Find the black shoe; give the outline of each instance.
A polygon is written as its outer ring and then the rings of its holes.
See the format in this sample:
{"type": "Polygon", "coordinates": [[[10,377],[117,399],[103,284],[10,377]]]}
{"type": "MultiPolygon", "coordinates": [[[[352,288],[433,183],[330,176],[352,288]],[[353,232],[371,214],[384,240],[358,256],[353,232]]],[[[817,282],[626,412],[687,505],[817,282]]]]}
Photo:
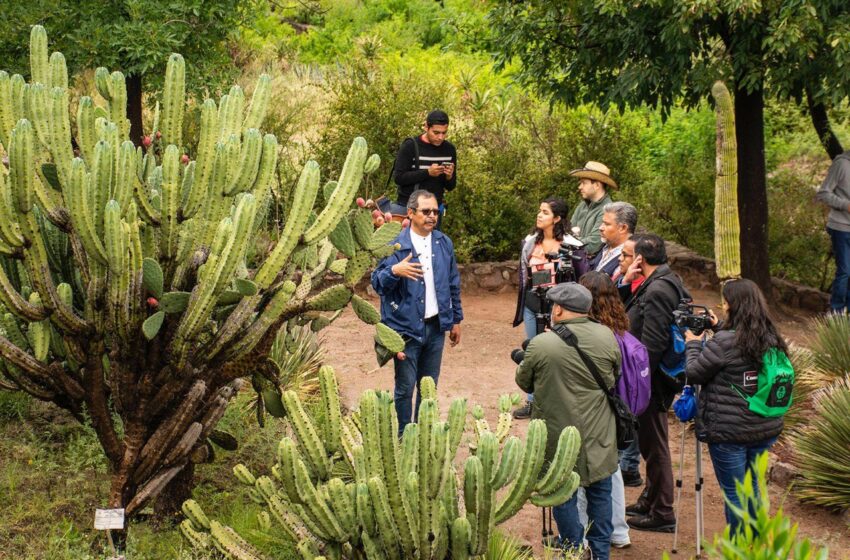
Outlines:
{"type": "Polygon", "coordinates": [[[666,520],[654,517],[650,515],[637,516],[626,520],[629,527],[636,530],[666,533],[673,533],[675,529],[676,523],[675,519],[670,520],[666,520]]]}
{"type": "Polygon", "coordinates": [[[527,401],[525,405],[513,411],[513,418],[518,419],[527,419],[531,417],[532,413],[532,407],[531,402],[527,401]]]}
{"type": "Polygon", "coordinates": [[[637,503],[626,506],[625,512],[627,516],[645,516],[649,514],[650,509],[649,505],[644,502],[638,501],[637,503]]]}
{"type": "Polygon", "coordinates": [[[643,480],[641,477],[640,472],[636,470],[637,471],[622,471],[623,485],[629,487],[639,487],[643,484],[643,480]]]}

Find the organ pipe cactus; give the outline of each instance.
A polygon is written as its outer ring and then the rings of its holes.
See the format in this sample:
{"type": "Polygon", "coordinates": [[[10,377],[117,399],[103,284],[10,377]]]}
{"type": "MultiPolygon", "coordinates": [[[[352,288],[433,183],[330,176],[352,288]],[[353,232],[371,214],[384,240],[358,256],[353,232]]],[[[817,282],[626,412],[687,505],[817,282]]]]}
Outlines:
{"type": "Polygon", "coordinates": [[[722,281],[741,277],[740,230],[737,196],[737,181],[738,169],[733,100],[723,81],[716,81],[712,88],[712,95],[715,100],[716,122],[716,171],[715,194],[715,255],[718,278],[722,281]]]}
{"type": "MultiPolygon", "coordinates": [[[[403,558],[430,559],[482,557],[495,526],[513,516],[528,501],[541,506],[557,505],[569,499],[579,485],[579,476],[573,470],[580,446],[579,432],[572,426],[562,431],[555,455],[547,466],[543,463],[548,429],[542,420],[531,421],[525,441],[513,436],[501,448],[498,436],[482,426],[476,426],[477,451],[460,465],[455,462],[468,412],[465,398],[453,401],[445,421],[440,420],[434,381],[427,376],[422,382],[422,400],[417,423],[408,424],[401,439],[391,394],[369,390],[362,394],[357,412],[342,417],[335,375],[326,365],[319,372],[325,420],[320,425],[307,413],[294,392],[284,394],[287,414],[295,436],[282,439],[270,468],[271,476],[253,474],[241,463],[233,469],[237,479],[249,487],[251,497],[266,508],[257,517],[262,532],[278,532],[297,541],[297,549],[305,560],[320,558],[403,558]]],[[[239,560],[264,558],[262,554],[232,530],[211,521],[196,502],[188,500],[182,508],[187,518],[180,528],[193,546],[202,549],[215,548],[227,558],[239,560]]],[[[510,408],[511,397],[504,396],[504,403],[510,408]]]]}
{"type": "MultiPolygon", "coordinates": [[[[312,216],[320,175],[316,162],[305,163],[282,234],[268,255],[260,255],[257,273],[248,270],[245,257],[269,200],[276,173],[278,146],[275,136],[259,132],[269,102],[269,78],[262,76],[249,103],[237,86],[217,102],[209,98],[202,104],[197,152],[191,158],[184,154],[185,63],[178,53],[169,58],[153,143],[137,149],[127,138],[125,77],[101,68],[95,74],[96,88],[108,106],[99,108],[88,95],[79,99],[72,128],[65,57],[49,52],[46,31],[37,25],[31,31],[31,81],[0,71],[0,151],[8,155],[8,170],[0,165],[0,387],[19,389],[63,407],[81,420],[87,415],[104,448],[113,478],[108,504],[132,514],[167,487],[188,489],[194,464],[211,456],[210,440],[229,450],[235,446],[233,438],[214,429],[243,377],[266,380],[264,392],[274,399],[278,369],[266,358],[280,328],[294,321],[309,322],[317,329],[327,325],[352,298],[353,287],[376,257],[385,256],[400,226],[370,230],[366,239],[332,233],[348,228],[365,210],[351,209],[369,156],[366,141],[355,138],[329,201],[312,216]],[[355,264],[345,267],[334,286],[323,285],[332,275],[339,250],[355,264]]],[[[391,350],[403,344],[397,334],[380,324],[375,336],[391,350]]],[[[366,300],[357,299],[358,315],[373,321],[378,313],[366,300]]]]}

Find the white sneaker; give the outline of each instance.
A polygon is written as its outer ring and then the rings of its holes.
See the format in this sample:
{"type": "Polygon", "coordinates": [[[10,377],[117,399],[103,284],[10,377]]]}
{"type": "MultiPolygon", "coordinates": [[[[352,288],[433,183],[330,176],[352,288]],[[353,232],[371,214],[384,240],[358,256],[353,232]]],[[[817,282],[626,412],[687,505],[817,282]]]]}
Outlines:
{"type": "Polygon", "coordinates": [[[618,549],[623,549],[628,548],[632,545],[631,544],[630,540],[627,540],[623,542],[615,542],[613,541],[610,543],[612,547],[618,549]]]}

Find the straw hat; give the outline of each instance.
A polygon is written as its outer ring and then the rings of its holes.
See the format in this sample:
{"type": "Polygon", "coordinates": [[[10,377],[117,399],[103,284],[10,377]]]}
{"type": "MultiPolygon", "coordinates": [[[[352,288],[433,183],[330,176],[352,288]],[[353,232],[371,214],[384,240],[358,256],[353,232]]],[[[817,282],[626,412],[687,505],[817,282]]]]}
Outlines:
{"type": "Polygon", "coordinates": [[[596,181],[599,181],[614,188],[618,188],[617,184],[610,175],[610,169],[605,165],[599,162],[592,161],[588,161],[584,167],[570,171],[569,175],[581,178],[585,178],[596,181]]]}

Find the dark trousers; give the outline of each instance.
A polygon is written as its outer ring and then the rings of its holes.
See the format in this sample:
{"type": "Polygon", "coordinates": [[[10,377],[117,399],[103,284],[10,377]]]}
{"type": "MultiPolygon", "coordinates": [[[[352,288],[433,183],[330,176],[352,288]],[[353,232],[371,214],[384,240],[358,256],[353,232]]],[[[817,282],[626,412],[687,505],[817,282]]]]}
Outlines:
{"type": "Polygon", "coordinates": [[[422,342],[412,339],[407,341],[404,352],[406,356],[405,361],[394,357],[395,378],[394,401],[398,419],[399,435],[403,434],[405,426],[415,419],[421,401],[420,384],[423,377],[428,376],[433,378],[436,384],[439,376],[445,339],[445,332],[440,329],[439,319],[436,317],[425,322],[425,333],[422,342]],[[412,405],[414,388],[417,392],[415,410],[412,405]]]}
{"type": "Polygon", "coordinates": [[[827,227],[827,231],[831,238],[836,264],[836,271],[832,286],[830,304],[832,311],[840,313],[847,312],[850,307],[850,232],[838,231],[827,227]]]}
{"type": "Polygon", "coordinates": [[[674,492],[672,466],[668,441],[668,422],[667,413],[658,402],[654,392],[646,410],[639,418],[638,438],[640,451],[646,466],[646,488],[641,498],[649,507],[650,515],[656,518],[671,521],[675,516],[673,508],[674,498],[674,492]]]}
{"type": "Polygon", "coordinates": [[[609,476],[584,488],[587,504],[587,512],[589,527],[584,527],[581,523],[577,507],[577,492],[566,502],[551,509],[558,529],[560,542],[565,548],[579,549],[586,537],[594,560],[608,560],[610,547],[611,535],[613,530],[612,519],[612,477],[609,476]]]}
{"type": "MultiPolygon", "coordinates": [[[[738,531],[741,521],[729,507],[729,502],[738,508],[742,506],[736,492],[736,482],[743,482],[747,472],[751,470],[754,462],[760,454],[767,451],[776,440],[776,437],[761,441],[748,444],[720,443],[708,443],[709,452],[717,479],[727,501],[725,505],[725,513],[727,522],[731,527],[732,535],[738,531]]],[[[758,497],[758,488],[755,482],[755,473],[753,473],[753,479],[754,496],[758,497]]],[[[753,516],[756,512],[750,511],[753,516]]]]}

